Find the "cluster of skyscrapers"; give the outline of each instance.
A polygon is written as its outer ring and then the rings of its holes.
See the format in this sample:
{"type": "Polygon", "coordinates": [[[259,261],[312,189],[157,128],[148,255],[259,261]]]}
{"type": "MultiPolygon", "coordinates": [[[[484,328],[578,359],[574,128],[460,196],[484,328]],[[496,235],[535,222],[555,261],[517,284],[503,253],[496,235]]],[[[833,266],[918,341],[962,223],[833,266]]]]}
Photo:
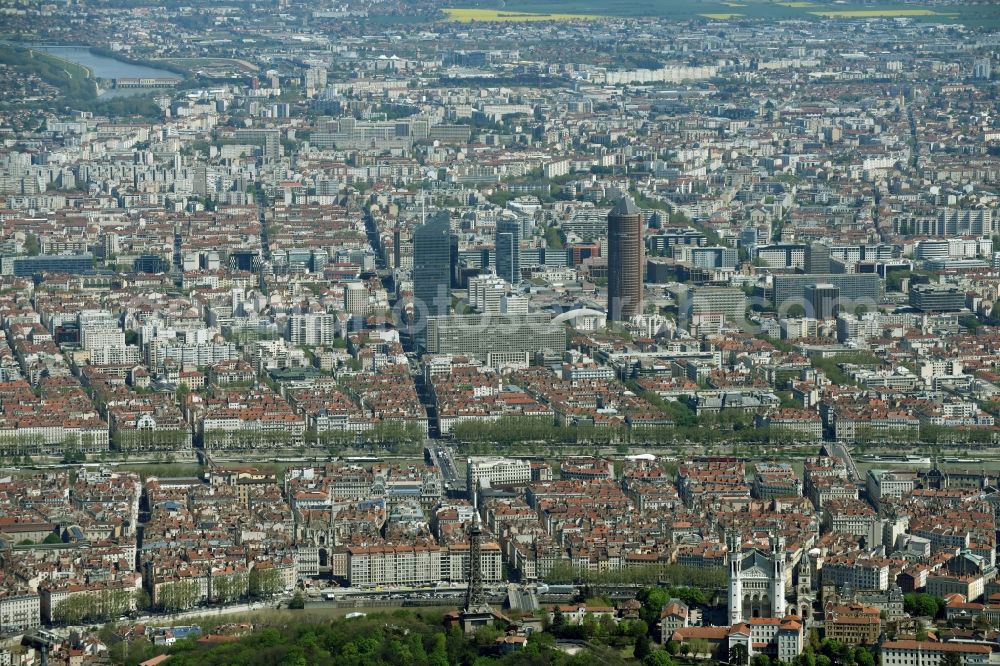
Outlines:
{"type": "MultiPolygon", "coordinates": [[[[454,237],[447,212],[438,212],[425,221],[413,234],[413,267],[412,272],[414,305],[413,320],[418,342],[425,351],[429,348],[426,332],[427,324],[431,318],[448,316],[450,310],[454,237]]],[[[630,197],[622,197],[607,216],[608,234],[608,318],[617,321],[626,321],[642,312],[645,248],[644,221],[640,210],[630,197]]],[[[524,232],[523,222],[516,218],[501,218],[496,225],[494,264],[497,278],[516,287],[521,281],[521,242],[524,232]]]]}
{"type": "MultiPolygon", "coordinates": [[[[565,333],[560,324],[553,324],[549,314],[479,308],[480,314],[458,315],[451,312],[452,267],[454,238],[448,212],[439,212],[429,217],[413,234],[413,266],[412,271],[414,306],[411,320],[414,342],[420,351],[428,353],[456,353],[476,356],[487,362],[531,362],[531,354],[559,354],[566,349],[565,333]]],[[[642,312],[645,243],[643,216],[631,197],[622,197],[608,215],[608,315],[611,320],[626,321],[642,312]]],[[[497,282],[518,285],[521,281],[520,246],[523,235],[523,222],[515,218],[502,218],[496,224],[495,265],[497,282]]]]}

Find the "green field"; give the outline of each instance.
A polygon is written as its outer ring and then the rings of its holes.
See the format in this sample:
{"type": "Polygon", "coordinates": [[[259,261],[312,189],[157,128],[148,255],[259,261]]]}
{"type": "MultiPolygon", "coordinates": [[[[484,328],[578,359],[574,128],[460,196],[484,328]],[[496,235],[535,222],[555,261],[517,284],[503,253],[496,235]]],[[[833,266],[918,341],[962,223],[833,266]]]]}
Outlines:
{"type": "MultiPolygon", "coordinates": [[[[725,18],[730,21],[760,19],[782,20],[787,19],[826,21],[862,20],[873,18],[904,18],[917,21],[945,23],[960,23],[973,27],[1000,28],[1000,3],[920,5],[888,0],[871,4],[839,3],[831,0],[551,0],[529,2],[525,0],[510,0],[503,5],[502,11],[507,14],[525,13],[563,15],[571,14],[613,17],[661,17],[679,20],[697,20],[710,21],[725,18]]],[[[460,7],[473,4],[459,0],[453,4],[460,7]]]]}

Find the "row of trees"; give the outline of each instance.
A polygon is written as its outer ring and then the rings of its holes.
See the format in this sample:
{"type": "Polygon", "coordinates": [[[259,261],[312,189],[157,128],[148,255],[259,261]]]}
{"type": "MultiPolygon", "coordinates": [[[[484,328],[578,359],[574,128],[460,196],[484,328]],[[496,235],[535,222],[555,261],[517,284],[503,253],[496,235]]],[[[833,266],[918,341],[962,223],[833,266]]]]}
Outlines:
{"type": "Polygon", "coordinates": [[[81,438],[73,437],[68,437],[57,443],[48,444],[42,435],[25,434],[20,431],[14,430],[4,432],[0,437],[0,454],[7,456],[20,456],[43,455],[59,452],[71,456],[83,453],[83,449],[92,451],[95,447],[96,441],[93,433],[88,433],[81,438]]]}
{"type": "Polygon", "coordinates": [[[117,618],[135,608],[139,602],[137,591],[123,588],[106,588],[97,592],[79,593],[71,595],[56,604],[52,611],[52,618],[54,622],[68,624],[79,624],[83,622],[100,622],[117,618]]]}
{"type": "Polygon", "coordinates": [[[287,431],[264,431],[246,428],[230,430],[208,430],[203,433],[203,445],[205,449],[230,449],[287,448],[292,442],[292,433],[287,431]]]}
{"type": "Polygon", "coordinates": [[[365,445],[411,445],[420,444],[424,441],[425,433],[422,427],[415,422],[404,422],[393,420],[378,423],[371,429],[362,431],[332,430],[324,430],[320,432],[313,430],[307,431],[305,437],[307,444],[316,444],[326,447],[365,445]]]}
{"type": "Polygon", "coordinates": [[[991,427],[978,427],[954,428],[924,424],[909,427],[893,429],[860,426],[855,428],[853,442],[862,445],[866,444],[897,443],[940,445],[970,444],[974,445],[990,444],[997,440],[996,430],[991,427]]]}
{"type": "Polygon", "coordinates": [[[933,444],[954,444],[959,443],[982,444],[993,443],[997,438],[996,430],[991,427],[950,427],[927,424],[921,424],[919,431],[921,442],[933,444]]]}
{"type": "Polygon", "coordinates": [[[628,585],[655,585],[662,582],[675,587],[699,588],[706,590],[724,589],[727,583],[727,575],[724,567],[691,567],[673,564],[635,566],[616,570],[602,571],[593,571],[576,567],[568,562],[557,562],[545,578],[547,582],[555,584],[628,585]]]}
{"type": "MultiPolygon", "coordinates": [[[[248,573],[239,572],[213,576],[210,581],[208,600],[212,603],[226,604],[246,599],[262,599],[271,597],[284,590],[284,582],[280,572],[273,568],[255,567],[248,573]]],[[[191,608],[199,604],[203,600],[202,585],[196,580],[186,580],[162,585],[158,589],[156,606],[165,611],[174,612],[191,608]]]]}
{"type": "Polygon", "coordinates": [[[259,566],[251,569],[248,582],[248,592],[251,598],[267,598],[275,595],[282,591],[284,587],[284,582],[279,570],[272,568],[264,568],[259,566]]]}
{"type": "MultiPolygon", "coordinates": [[[[738,410],[725,410],[696,416],[681,400],[669,402],[647,392],[644,396],[651,404],[667,412],[675,426],[629,427],[623,424],[619,426],[558,426],[549,417],[505,417],[496,421],[468,421],[453,425],[451,436],[475,449],[477,444],[499,444],[530,451],[534,444],[589,445],[652,445],[688,442],[787,445],[802,441],[809,436],[795,430],[772,427],[756,427],[753,423],[753,414],[738,410]]],[[[423,444],[424,430],[414,422],[385,421],[363,432],[339,430],[305,431],[305,444],[327,447],[334,454],[342,447],[361,446],[405,447],[423,444]]],[[[854,439],[858,443],[882,441],[942,443],[992,443],[995,438],[992,428],[949,428],[922,424],[919,429],[892,430],[858,427],[854,439]]],[[[288,446],[292,436],[285,432],[264,432],[252,430],[206,431],[203,438],[206,448],[248,448],[288,446]]],[[[153,448],[179,448],[178,442],[187,435],[180,431],[156,431],[153,448]]],[[[111,441],[117,450],[130,450],[133,446],[116,435],[111,441]]]]}
{"type": "Polygon", "coordinates": [[[202,591],[200,583],[194,580],[185,580],[162,585],[158,588],[156,596],[156,606],[164,611],[173,612],[192,608],[202,601],[202,591]]]}
{"type": "Polygon", "coordinates": [[[453,438],[470,446],[471,452],[476,452],[478,446],[486,451],[490,450],[489,445],[504,445],[513,449],[531,451],[537,444],[610,446],[619,445],[667,445],[688,442],[708,443],[751,443],[785,445],[803,441],[807,436],[791,429],[755,427],[752,422],[753,414],[724,409],[723,412],[694,418],[694,423],[683,426],[641,426],[629,427],[624,424],[617,426],[558,426],[547,417],[505,417],[491,422],[469,421],[454,425],[450,430],[453,438]]]}
{"type": "Polygon", "coordinates": [[[249,591],[249,576],[245,573],[234,573],[225,575],[213,576],[211,579],[210,590],[210,600],[213,602],[223,604],[232,602],[247,596],[249,591]]]}
{"type": "Polygon", "coordinates": [[[628,427],[558,426],[550,417],[505,417],[494,421],[467,421],[456,424],[451,428],[451,434],[457,440],[468,443],[485,443],[509,445],[524,443],[579,444],[613,444],[628,440],[628,427]]]}
{"type": "Polygon", "coordinates": [[[755,427],[753,413],[735,409],[727,409],[698,415],[688,404],[688,396],[680,396],[675,400],[667,400],[653,392],[645,391],[634,382],[628,382],[628,387],[656,409],[673,425],[647,426],[629,426],[625,424],[599,427],[585,425],[559,426],[549,417],[505,417],[493,422],[469,421],[452,426],[451,433],[455,439],[468,444],[490,443],[522,448],[533,443],[599,445],[614,445],[619,444],[650,445],[688,442],[713,443],[738,442],[785,445],[801,441],[806,438],[804,434],[791,429],[755,427]]]}
{"type": "Polygon", "coordinates": [[[165,428],[159,428],[155,430],[126,430],[116,429],[111,438],[112,448],[117,451],[178,450],[191,448],[190,433],[186,428],[169,429],[165,428]]]}

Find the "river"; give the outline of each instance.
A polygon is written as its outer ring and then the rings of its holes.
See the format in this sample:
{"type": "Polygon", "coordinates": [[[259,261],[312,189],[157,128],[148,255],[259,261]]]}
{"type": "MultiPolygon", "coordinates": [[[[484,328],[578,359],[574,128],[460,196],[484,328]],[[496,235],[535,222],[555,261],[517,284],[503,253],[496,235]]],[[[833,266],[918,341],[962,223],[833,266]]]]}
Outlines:
{"type": "MultiPolygon", "coordinates": [[[[29,47],[86,67],[94,78],[106,79],[150,77],[161,78],[169,78],[180,81],[182,77],[171,71],[127,62],[110,57],[95,54],[86,47],[74,46],[49,46],[31,46],[29,47]]],[[[107,90],[101,95],[102,99],[120,96],[128,96],[156,92],[152,89],[130,88],[107,90]]]]}
{"type": "Polygon", "coordinates": [[[67,46],[33,46],[33,48],[83,66],[90,70],[93,77],[107,79],[139,77],[172,78],[178,80],[182,79],[179,75],[168,70],[133,64],[113,58],[94,54],[87,47],[67,46]]]}

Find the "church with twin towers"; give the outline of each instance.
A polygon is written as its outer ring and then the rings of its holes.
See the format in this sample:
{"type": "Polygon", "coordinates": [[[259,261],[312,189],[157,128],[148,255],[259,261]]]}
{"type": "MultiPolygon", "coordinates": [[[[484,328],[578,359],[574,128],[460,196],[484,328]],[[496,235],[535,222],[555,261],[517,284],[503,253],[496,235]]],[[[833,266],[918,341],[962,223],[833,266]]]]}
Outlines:
{"type": "Polygon", "coordinates": [[[742,536],[738,533],[728,533],[726,537],[727,553],[728,597],[728,620],[730,625],[737,625],[758,618],[782,618],[788,615],[798,615],[806,622],[811,614],[813,600],[810,556],[804,553],[794,571],[789,571],[784,536],[770,534],[767,549],[756,546],[745,547],[742,536]],[[792,590],[786,589],[792,585],[793,572],[796,584],[792,590]]]}

